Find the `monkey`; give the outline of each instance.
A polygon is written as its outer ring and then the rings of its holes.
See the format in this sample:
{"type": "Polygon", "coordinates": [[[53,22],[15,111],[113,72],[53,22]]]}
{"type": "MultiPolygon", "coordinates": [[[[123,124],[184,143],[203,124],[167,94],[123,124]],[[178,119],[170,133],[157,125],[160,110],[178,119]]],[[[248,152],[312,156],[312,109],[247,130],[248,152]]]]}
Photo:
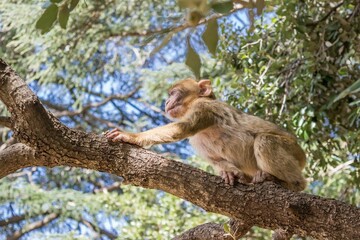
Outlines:
{"type": "Polygon", "coordinates": [[[304,152],[297,142],[297,137],[273,123],[243,112],[221,101],[217,100],[213,91],[210,80],[204,79],[197,82],[189,77],[176,83],[168,90],[169,97],[165,103],[165,111],[174,122],[141,133],[128,133],[115,129],[105,134],[108,139],[115,142],[120,141],[144,147],[149,147],[155,144],[169,143],[188,138],[190,143],[199,155],[210,163],[223,179],[226,184],[234,185],[235,181],[246,184],[258,183],[265,181],[276,181],[286,188],[295,191],[303,191],[306,186],[306,181],[301,172],[306,164],[306,157],[304,152]]]}

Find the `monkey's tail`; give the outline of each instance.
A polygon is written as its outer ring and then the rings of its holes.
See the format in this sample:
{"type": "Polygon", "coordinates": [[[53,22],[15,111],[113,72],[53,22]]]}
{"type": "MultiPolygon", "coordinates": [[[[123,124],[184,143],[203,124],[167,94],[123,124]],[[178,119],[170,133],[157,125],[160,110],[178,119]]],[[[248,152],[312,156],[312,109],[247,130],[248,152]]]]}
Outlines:
{"type": "Polygon", "coordinates": [[[304,190],[305,189],[307,185],[307,181],[306,180],[303,176],[299,176],[299,178],[295,180],[288,182],[281,181],[281,185],[284,187],[293,191],[299,192],[304,190]]]}

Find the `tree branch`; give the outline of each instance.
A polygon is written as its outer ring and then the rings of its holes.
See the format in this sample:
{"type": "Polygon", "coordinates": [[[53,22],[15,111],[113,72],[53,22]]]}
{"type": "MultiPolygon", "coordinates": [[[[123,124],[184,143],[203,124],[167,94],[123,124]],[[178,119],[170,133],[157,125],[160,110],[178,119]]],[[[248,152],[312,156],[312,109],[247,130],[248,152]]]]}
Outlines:
{"type": "Polygon", "coordinates": [[[360,209],[336,200],[323,198],[303,193],[296,193],[281,187],[271,182],[260,184],[230,186],[224,183],[220,177],[212,175],[183,163],[167,159],[153,152],[128,144],[108,142],[105,137],[74,130],[68,128],[46,111],[37,98],[26,85],[4,61],[0,59],[0,98],[8,108],[15,121],[13,124],[15,137],[24,144],[15,144],[5,149],[0,152],[0,178],[5,176],[21,168],[29,166],[66,166],[88,168],[121,176],[125,179],[125,183],[152,189],[159,189],[186,200],[201,207],[207,211],[221,214],[245,223],[273,230],[281,228],[300,236],[308,236],[318,239],[360,239],[360,209]]]}
{"type": "Polygon", "coordinates": [[[93,108],[97,108],[100,107],[113,100],[123,100],[128,98],[132,96],[138,91],[140,87],[138,87],[133,90],[127,94],[124,95],[120,94],[110,95],[112,96],[107,97],[101,101],[100,102],[92,103],[89,104],[84,106],[80,109],[79,110],[71,111],[64,109],[61,110],[61,107],[57,106],[54,105],[48,102],[46,102],[46,104],[53,108],[57,110],[54,114],[54,116],[58,117],[67,116],[74,116],[79,115],[93,108]]]}
{"type": "Polygon", "coordinates": [[[230,240],[239,239],[245,235],[251,228],[253,224],[244,223],[233,219],[229,221],[229,229],[230,233],[225,232],[223,224],[210,223],[206,223],[195,227],[174,238],[173,240],[206,240],[210,239],[215,240],[230,240]]]}
{"type": "Polygon", "coordinates": [[[42,220],[34,222],[24,226],[22,229],[17,231],[12,235],[7,238],[7,240],[16,240],[22,237],[23,235],[32,231],[40,228],[46,225],[57,218],[59,215],[56,213],[51,213],[43,218],[42,220]]]}
{"type": "Polygon", "coordinates": [[[118,37],[132,37],[134,36],[139,37],[143,37],[152,35],[157,34],[162,34],[172,32],[176,33],[184,30],[188,28],[196,27],[207,23],[207,22],[227,16],[240,10],[244,8],[242,7],[240,8],[236,8],[231,11],[227,14],[220,14],[218,13],[211,16],[207,18],[204,18],[197,23],[196,26],[192,25],[191,25],[186,22],[180,25],[167,28],[159,28],[148,31],[136,32],[132,32],[112,33],[108,36],[113,38],[118,37]]]}
{"type": "Polygon", "coordinates": [[[7,224],[11,224],[19,222],[25,219],[26,217],[26,216],[24,213],[23,215],[19,215],[13,216],[9,218],[2,220],[0,220],[0,227],[3,227],[9,225],[7,224]]]}
{"type": "Polygon", "coordinates": [[[34,166],[34,163],[39,166],[39,165],[46,164],[44,163],[38,162],[37,158],[35,156],[35,151],[29,147],[24,144],[20,143],[16,143],[16,144],[10,146],[0,151],[0,178],[5,176],[18,170],[25,167],[34,166]]]}
{"type": "Polygon", "coordinates": [[[11,118],[9,117],[0,116],[0,125],[4,126],[11,129],[12,125],[11,124],[11,118]]]}
{"type": "Polygon", "coordinates": [[[334,12],[345,3],[343,2],[345,1],[341,2],[332,8],[330,10],[327,14],[320,19],[316,21],[312,22],[306,24],[306,26],[315,26],[319,24],[320,22],[324,21],[334,12]]]}
{"type": "Polygon", "coordinates": [[[223,227],[221,224],[213,223],[205,223],[189,230],[178,236],[172,239],[175,240],[210,240],[208,239],[215,240],[233,240],[233,239],[230,235],[225,232],[223,227]]]}
{"type": "Polygon", "coordinates": [[[81,220],[84,224],[85,225],[90,228],[94,230],[95,231],[97,231],[98,228],[100,234],[105,235],[110,239],[113,240],[111,239],[116,239],[117,237],[118,236],[104,229],[100,228],[91,222],[84,219],[81,219],[81,220]]]}

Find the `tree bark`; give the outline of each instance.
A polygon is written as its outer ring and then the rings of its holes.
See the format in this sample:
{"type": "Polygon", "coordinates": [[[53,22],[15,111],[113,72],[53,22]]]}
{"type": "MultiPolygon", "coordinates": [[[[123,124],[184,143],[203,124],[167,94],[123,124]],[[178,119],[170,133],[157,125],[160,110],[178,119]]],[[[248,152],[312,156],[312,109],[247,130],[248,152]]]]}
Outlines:
{"type": "Polygon", "coordinates": [[[233,239],[230,235],[225,232],[222,225],[214,223],[205,223],[189,230],[178,236],[172,239],[173,240],[210,240],[208,239],[215,240],[233,240],[233,239]]]}
{"type": "Polygon", "coordinates": [[[208,211],[221,214],[240,221],[250,226],[257,226],[269,229],[282,229],[300,236],[309,236],[319,239],[360,239],[360,209],[336,200],[323,198],[303,193],[295,193],[270,182],[261,184],[228,186],[224,183],[221,178],[177,161],[169,160],[153,152],[127,144],[109,142],[102,136],[71,129],[60,123],[51,113],[46,111],[36,96],[25,83],[4,61],[0,59],[0,99],[7,107],[11,115],[11,128],[18,143],[2,150],[0,154],[0,178],[24,167],[33,166],[42,166],[51,167],[64,165],[74,167],[88,168],[121,176],[125,179],[125,183],[152,189],[159,189],[179,197],[199,206],[208,211]]]}

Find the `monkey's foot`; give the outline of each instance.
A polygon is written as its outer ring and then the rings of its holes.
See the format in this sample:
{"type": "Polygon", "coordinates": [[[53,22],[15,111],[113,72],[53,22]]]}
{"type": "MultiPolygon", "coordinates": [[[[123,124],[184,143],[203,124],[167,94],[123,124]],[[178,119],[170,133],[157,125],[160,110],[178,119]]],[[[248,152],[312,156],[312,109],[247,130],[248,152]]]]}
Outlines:
{"type": "Polygon", "coordinates": [[[234,185],[234,181],[236,176],[235,173],[222,170],[220,171],[220,175],[225,182],[227,184],[234,185]]]}
{"type": "Polygon", "coordinates": [[[244,184],[249,184],[252,180],[252,178],[247,175],[243,174],[245,173],[240,172],[236,174],[237,179],[239,183],[244,184]]]}
{"type": "Polygon", "coordinates": [[[267,181],[279,182],[279,179],[272,175],[266,172],[259,170],[258,170],[253,178],[251,182],[254,183],[261,183],[267,181]]]}
{"type": "Polygon", "coordinates": [[[233,186],[235,182],[236,179],[238,183],[247,184],[251,182],[251,179],[244,174],[240,172],[236,172],[221,170],[220,172],[220,176],[222,177],[226,184],[228,184],[233,186]]]}

